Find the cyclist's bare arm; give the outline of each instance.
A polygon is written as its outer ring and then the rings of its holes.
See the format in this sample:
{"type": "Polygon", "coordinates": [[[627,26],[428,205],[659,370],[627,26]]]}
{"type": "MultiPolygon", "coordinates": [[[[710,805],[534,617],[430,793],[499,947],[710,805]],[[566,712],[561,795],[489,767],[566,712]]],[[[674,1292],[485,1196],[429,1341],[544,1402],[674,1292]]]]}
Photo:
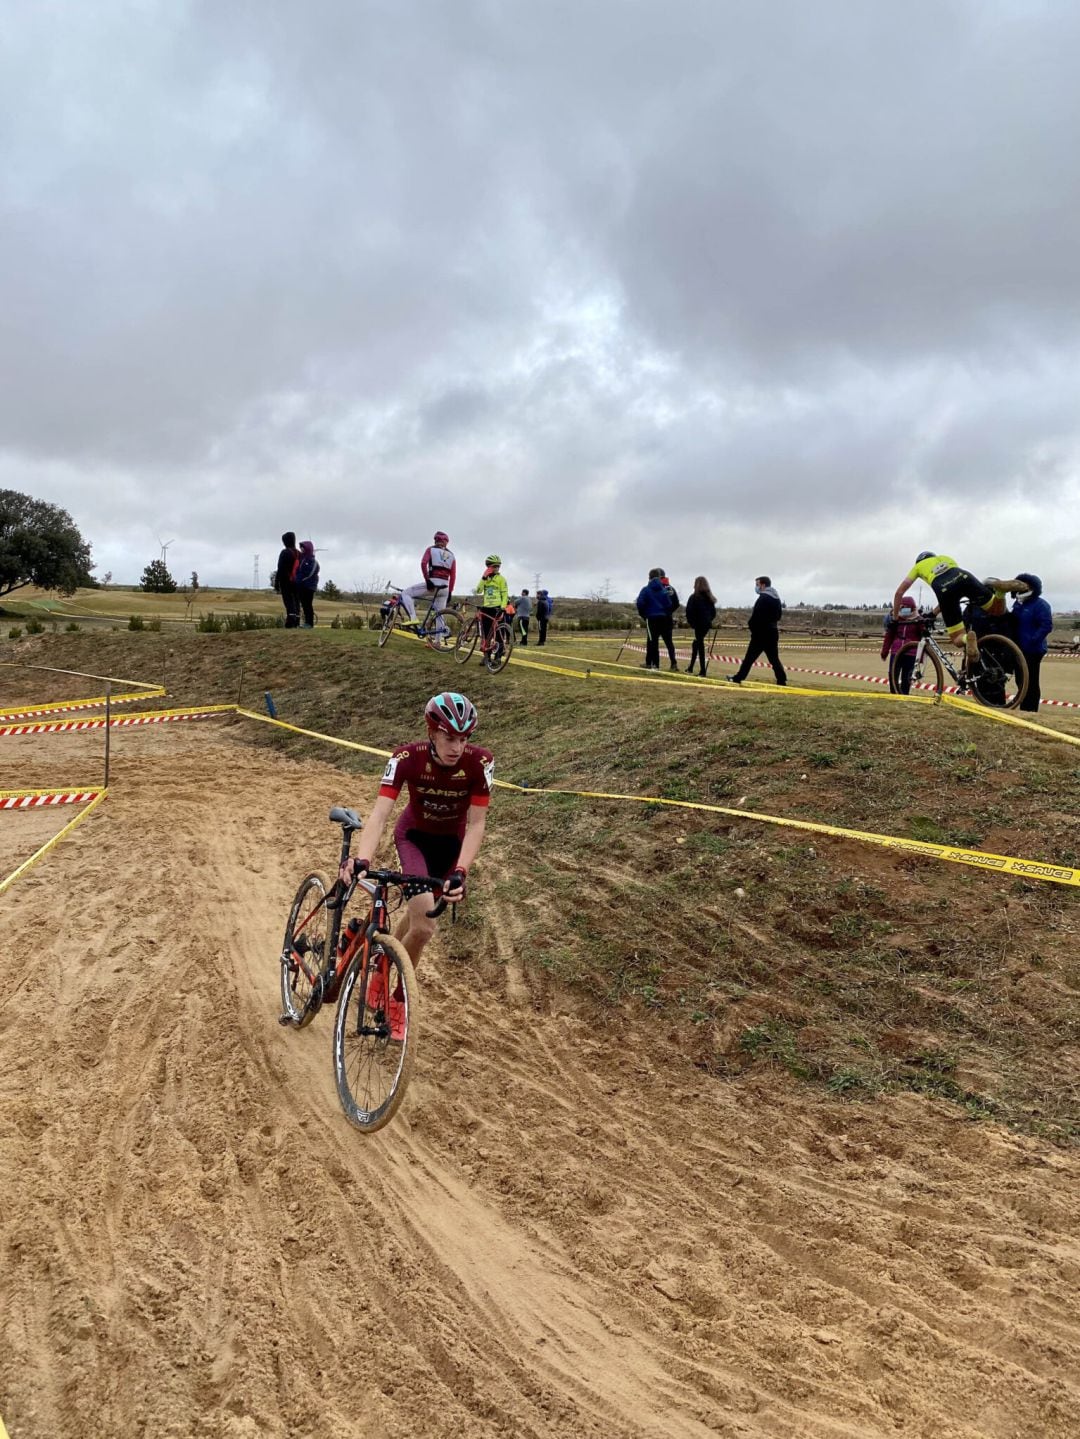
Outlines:
{"type": "Polygon", "coordinates": [[[901,581],[895,592],[892,607],[892,614],[894,619],[899,619],[901,603],[912,582],[905,576],[901,581]]]}
{"type": "Polygon", "coordinates": [[[378,847],[388,818],[397,800],[386,796],[378,796],[370,812],[360,831],[357,843],[357,853],[344,862],[339,871],[339,876],[344,883],[349,883],[357,872],[357,860],[361,858],[371,861],[378,847]]]}

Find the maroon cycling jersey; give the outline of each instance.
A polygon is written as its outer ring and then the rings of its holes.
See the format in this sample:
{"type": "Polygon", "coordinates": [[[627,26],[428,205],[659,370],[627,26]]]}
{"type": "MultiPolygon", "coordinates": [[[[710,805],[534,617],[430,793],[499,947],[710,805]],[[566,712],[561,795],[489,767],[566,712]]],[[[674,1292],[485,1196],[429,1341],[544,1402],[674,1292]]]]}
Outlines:
{"type": "Polygon", "coordinates": [[[477,746],[467,745],[458,763],[452,766],[444,766],[436,761],[431,741],[423,740],[401,747],[395,751],[386,766],[379,791],[381,797],[397,799],[404,784],[408,786],[408,805],[399,823],[428,833],[464,835],[470,806],[488,807],[494,779],[494,759],[490,752],[477,746]]]}

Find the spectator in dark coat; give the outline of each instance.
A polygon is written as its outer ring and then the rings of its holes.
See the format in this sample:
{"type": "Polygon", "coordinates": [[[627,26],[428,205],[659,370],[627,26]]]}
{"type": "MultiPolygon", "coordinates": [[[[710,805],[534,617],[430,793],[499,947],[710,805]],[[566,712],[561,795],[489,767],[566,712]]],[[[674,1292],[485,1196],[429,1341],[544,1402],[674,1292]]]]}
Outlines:
{"type": "Polygon", "coordinates": [[[699,662],[701,676],[705,676],[707,668],[705,649],[705,638],[714,623],[716,615],[716,601],[705,576],[698,576],[694,582],[694,589],[686,605],[686,619],[689,626],[693,629],[695,638],[693,642],[690,662],[687,668],[688,674],[693,672],[695,657],[699,662]]]}
{"type": "Polygon", "coordinates": [[[751,638],[744,658],[737,673],[728,678],[735,683],[743,683],[756,659],[763,653],[773,669],[777,685],[787,685],[786,672],[780,660],[778,650],[778,627],[783,607],[777,592],[773,587],[769,576],[761,576],[754,581],[757,597],[748,622],[751,638]]]}
{"type": "Polygon", "coordinates": [[[1014,602],[1011,614],[1016,623],[1016,637],[1027,663],[1029,675],[1027,691],[1019,709],[1037,713],[1041,700],[1040,673],[1042,659],[1047,651],[1047,638],[1053,628],[1052,608],[1042,596],[1042,581],[1038,576],[1028,573],[1017,574],[1017,579],[1026,583],[1029,588],[1027,593],[1019,595],[1014,602]]]}
{"type": "Polygon", "coordinates": [[[678,669],[672,638],[672,615],[678,600],[672,587],[665,580],[661,569],[655,568],[650,570],[648,583],[639,593],[636,604],[638,612],[645,622],[647,635],[645,669],[659,670],[659,643],[662,636],[666,639],[672,670],[678,669]]]}
{"type": "Polygon", "coordinates": [[[290,531],[281,535],[283,547],[279,555],[274,577],[274,588],[278,591],[285,609],[285,628],[300,627],[299,602],[295,585],[295,577],[300,558],[296,543],[295,533],[290,531]]]}
{"type": "Polygon", "coordinates": [[[313,542],[306,540],[300,543],[300,556],[294,580],[298,601],[303,613],[303,628],[314,628],[313,600],[318,588],[320,567],[316,559],[313,542]]]}
{"type": "Polygon", "coordinates": [[[546,637],[549,619],[553,609],[553,603],[550,598],[548,590],[542,589],[537,591],[536,614],[539,638],[537,647],[543,646],[546,642],[546,637]]]}

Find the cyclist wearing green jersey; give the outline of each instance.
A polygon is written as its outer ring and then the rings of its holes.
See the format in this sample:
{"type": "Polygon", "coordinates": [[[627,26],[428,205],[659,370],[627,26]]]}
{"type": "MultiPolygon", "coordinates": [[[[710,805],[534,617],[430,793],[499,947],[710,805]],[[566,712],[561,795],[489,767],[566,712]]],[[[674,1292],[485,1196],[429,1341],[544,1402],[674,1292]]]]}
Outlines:
{"type": "Polygon", "coordinates": [[[480,597],[479,612],[481,619],[481,647],[484,652],[488,649],[497,621],[505,612],[509,603],[507,580],[500,574],[501,556],[490,553],[485,562],[486,567],[476,589],[476,594],[480,597]]]}
{"type": "Polygon", "coordinates": [[[1022,581],[991,578],[981,581],[969,571],[960,567],[952,557],[928,551],[919,553],[912,568],[899,584],[895,592],[892,609],[894,619],[899,619],[901,605],[909,585],[919,579],[930,585],[938,601],[938,607],[950,639],[956,645],[965,648],[968,662],[974,664],[978,659],[978,640],[961,608],[963,600],[977,607],[988,607],[994,602],[995,592],[1027,588],[1022,581]]]}

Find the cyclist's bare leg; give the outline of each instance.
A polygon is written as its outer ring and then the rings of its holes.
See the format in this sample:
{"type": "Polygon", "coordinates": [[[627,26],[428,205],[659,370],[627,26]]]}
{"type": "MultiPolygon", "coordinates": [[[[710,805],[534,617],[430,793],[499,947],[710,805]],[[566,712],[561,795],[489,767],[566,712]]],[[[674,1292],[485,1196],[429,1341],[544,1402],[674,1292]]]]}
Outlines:
{"type": "Polygon", "coordinates": [[[399,930],[396,937],[401,941],[413,961],[414,967],[418,966],[425,947],[435,933],[437,922],[427,917],[434,904],[433,896],[428,892],[414,897],[408,901],[404,924],[399,930]]]}

